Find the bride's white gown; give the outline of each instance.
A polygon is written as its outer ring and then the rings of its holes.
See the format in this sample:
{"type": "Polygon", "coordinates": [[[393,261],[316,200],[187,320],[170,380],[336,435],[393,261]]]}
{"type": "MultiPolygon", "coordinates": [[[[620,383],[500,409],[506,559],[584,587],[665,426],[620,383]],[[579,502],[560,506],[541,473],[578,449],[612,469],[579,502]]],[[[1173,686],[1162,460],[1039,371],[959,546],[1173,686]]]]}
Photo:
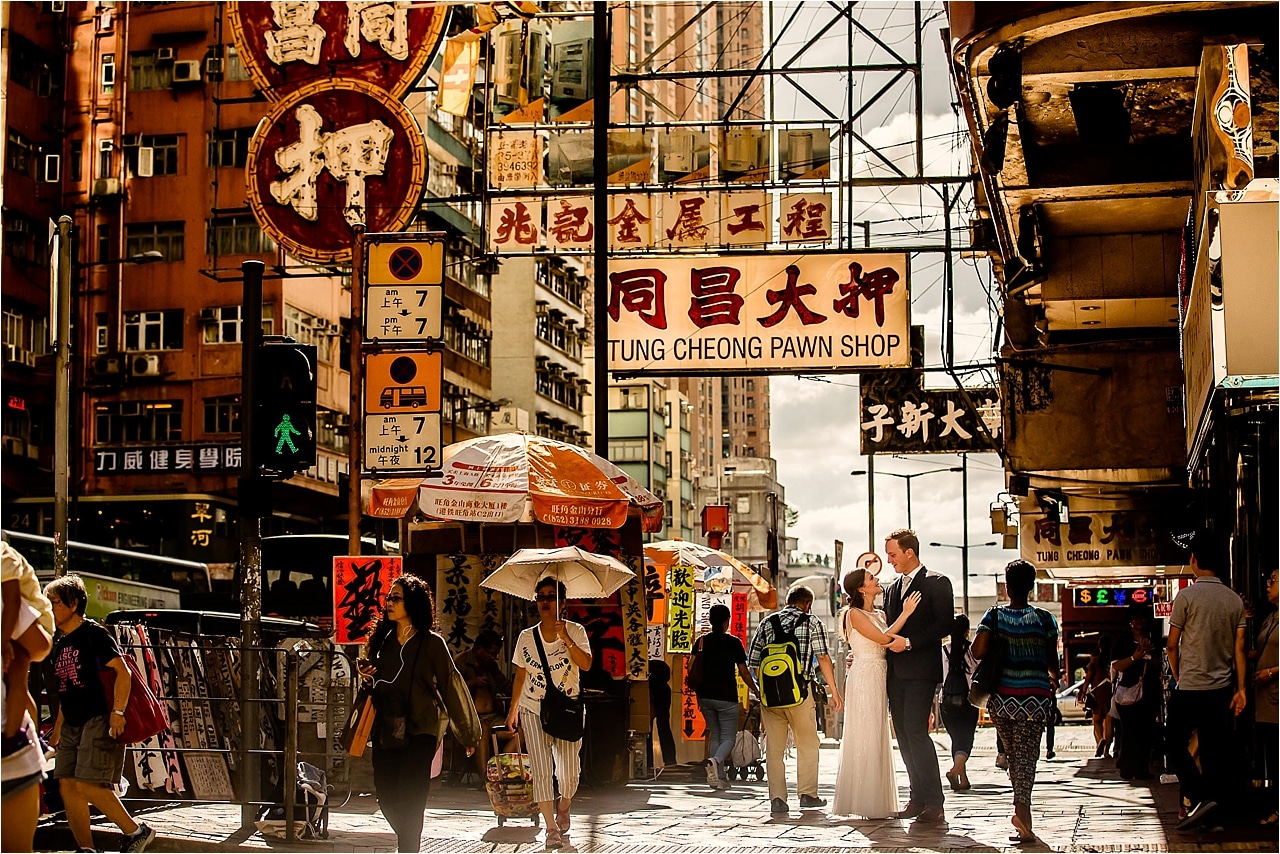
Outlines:
{"type": "MultiPolygon", "coordinates": [[[[854,815],[869,818],[883,818],[891,816],[899,810],[899,806],[890,738],[890,719],[887,701],[887,665],[885,649],[847,625],[843,628],[854,660],[847,670],[844,697],[844,727],[832,813],[836,815],[854,815]]],[[[883,611],[866,612],[881,632],[887,628],[883,611]]]]}

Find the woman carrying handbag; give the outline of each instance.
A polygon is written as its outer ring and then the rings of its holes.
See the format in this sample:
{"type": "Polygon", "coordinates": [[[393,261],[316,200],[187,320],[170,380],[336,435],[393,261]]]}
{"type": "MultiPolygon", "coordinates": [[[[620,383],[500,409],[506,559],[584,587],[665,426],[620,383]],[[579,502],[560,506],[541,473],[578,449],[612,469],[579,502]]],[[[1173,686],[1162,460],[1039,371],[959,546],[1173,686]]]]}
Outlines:
{"type": "Polygon", "coordinates": [[[1006,566],[1005,574],[1009,605],[989,609],[978,627],[972,648],[973,654],[987,664],[994,653],[1002,659],[989,684],[983,667],[975,674],[973,692],[990,688],[986,708],[1006,749],[1014,798],[1014,814],[1010,821],[1017,830],[1010,840],[1021,844],[1037,841],[1032,829],[1031,798],[1042,732],[1055,707],[1054,685],[1058,684],[1057,623],[1048,611],[1028,605],[1028,596],[1035,584],[1035,566],[1026,560],[1014,560],[1006,566]]]}
{"type": "Polygon", "coordinates": [[[444,638],[435,630],[435,611],[432,591],[426,582],[415,575],[405,575],[396,580],[385,600],[385,609],[370,633],[366,655],[358,664],[360,675],[372,679],[372,699],[376,712],[372,729],[374,782],[380,808],[397,837],[397,851],[414,852],[420,851],[424,812],[430,788],[432,763],[445,730],[453,720],[457,736],[471,756],[479,739],[479,722],[461,676],[457,671],[444,638]]]}
{"type": "Polygon", "coordinates": [[[1147,780],[1152,778],[1150,764],[1162,690],[1161,678],[1162,658],[1152,638],[1153,610],[1148,603],[1131,603],[1128,609],[1130,632],[1117,640],[1112,649],[1112,669],[1117,673],[1113,686],[1113,700],[1120,725],[1116,755],[1120,776],[1126,780],[1147,780]]]}
{"type": "Polygon", "coordinates": [[[538,582],[534,595],[540,622],[520,633],[512,658],[515,666],[512,707],[506,725],[513,731],[522,731],[529,752],[535,800],[547,824],[545,847],[551,849],[563,848],[571,823],[571,803],[579,782],[582,723],[580,675],[591,667],[592,656],[585,628],[577,623],[561,619],[559,609],[565,594],[564,585],[549,577],[538,582]],[[555,729],[567,722],[570,726],[568,732],[555,729]],[[554,783],[558,783],[560,798],[556,803],[554,783]],[[547,731],[548,726],[560,733],[560,738],[547,731]],[[558,714],[553,717],[547,714],[555,710],[558,714]]]}

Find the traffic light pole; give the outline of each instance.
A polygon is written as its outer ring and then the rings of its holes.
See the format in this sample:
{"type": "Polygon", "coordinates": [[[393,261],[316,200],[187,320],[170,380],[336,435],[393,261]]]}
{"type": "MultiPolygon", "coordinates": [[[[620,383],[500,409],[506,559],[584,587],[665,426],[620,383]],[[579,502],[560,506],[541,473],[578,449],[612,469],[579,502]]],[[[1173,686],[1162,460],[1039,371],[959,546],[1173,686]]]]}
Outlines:
{"type": "Polygon", "coordinates": [[[259,719],[258,650],[260,645],[261,599],[261,518],[268,481],[261,476],[255,447],[256,395],[255,383],[258,354],[262,338],[262,281],[265,264],[259,260],[246,260],[241,265],[243,280],[241,428],[242,473],[237,487],[240,531],[241,605],[240,765],[241,829],[253,829],[256,816],[260,785],[257,755],[251,751],[258,747],[259,719]]]}

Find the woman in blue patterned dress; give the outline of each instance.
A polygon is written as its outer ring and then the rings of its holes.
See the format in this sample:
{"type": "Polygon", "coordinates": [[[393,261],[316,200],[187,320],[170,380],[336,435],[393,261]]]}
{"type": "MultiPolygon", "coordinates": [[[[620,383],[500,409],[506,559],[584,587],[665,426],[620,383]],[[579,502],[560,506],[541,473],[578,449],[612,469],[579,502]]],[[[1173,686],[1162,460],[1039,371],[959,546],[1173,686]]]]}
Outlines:
{"type": "Polygon", "coordinates": [[[1031,797],[1042,732],[1055,707],[1054,686],[1058,684],[1057,625],[1050,612],[1028,605],[1027,598],[1035,583],[1035,566],[1024,560],[1014,560],[1006,566],[1005,575],[1009,604],[988,610],[978,627],[972,649],[974,656],[981,659],[998,643],[1002,645],[1004,654],[999,680],[988,702],[987,710],[1006,749],[1014,797],[1014,814],[1011,821],[1018,832],[1009,838],[1016,842],[1030,842],[1036,839],[1032,831],[1031,797]]]}

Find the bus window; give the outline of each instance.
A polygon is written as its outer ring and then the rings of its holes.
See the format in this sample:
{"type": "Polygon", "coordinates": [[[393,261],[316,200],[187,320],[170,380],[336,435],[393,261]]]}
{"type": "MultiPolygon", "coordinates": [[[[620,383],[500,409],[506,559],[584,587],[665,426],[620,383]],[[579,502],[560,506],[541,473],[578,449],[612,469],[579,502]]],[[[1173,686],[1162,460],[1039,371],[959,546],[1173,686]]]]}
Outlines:
{"type": "MultiPolygon", "coordinates": [[[[331,588],[333,558],[349,554],[348,536],[333,534],[293,534],[266,537],[262,539],[262,580],[263,614],[302,619],[315,623],[332,630],[334,605],[331,588]]],[[[385,541],[381,549],[372,537],[361,540],[361,553],[365,555],[399,555],[399,543],[385,541]]]]}

